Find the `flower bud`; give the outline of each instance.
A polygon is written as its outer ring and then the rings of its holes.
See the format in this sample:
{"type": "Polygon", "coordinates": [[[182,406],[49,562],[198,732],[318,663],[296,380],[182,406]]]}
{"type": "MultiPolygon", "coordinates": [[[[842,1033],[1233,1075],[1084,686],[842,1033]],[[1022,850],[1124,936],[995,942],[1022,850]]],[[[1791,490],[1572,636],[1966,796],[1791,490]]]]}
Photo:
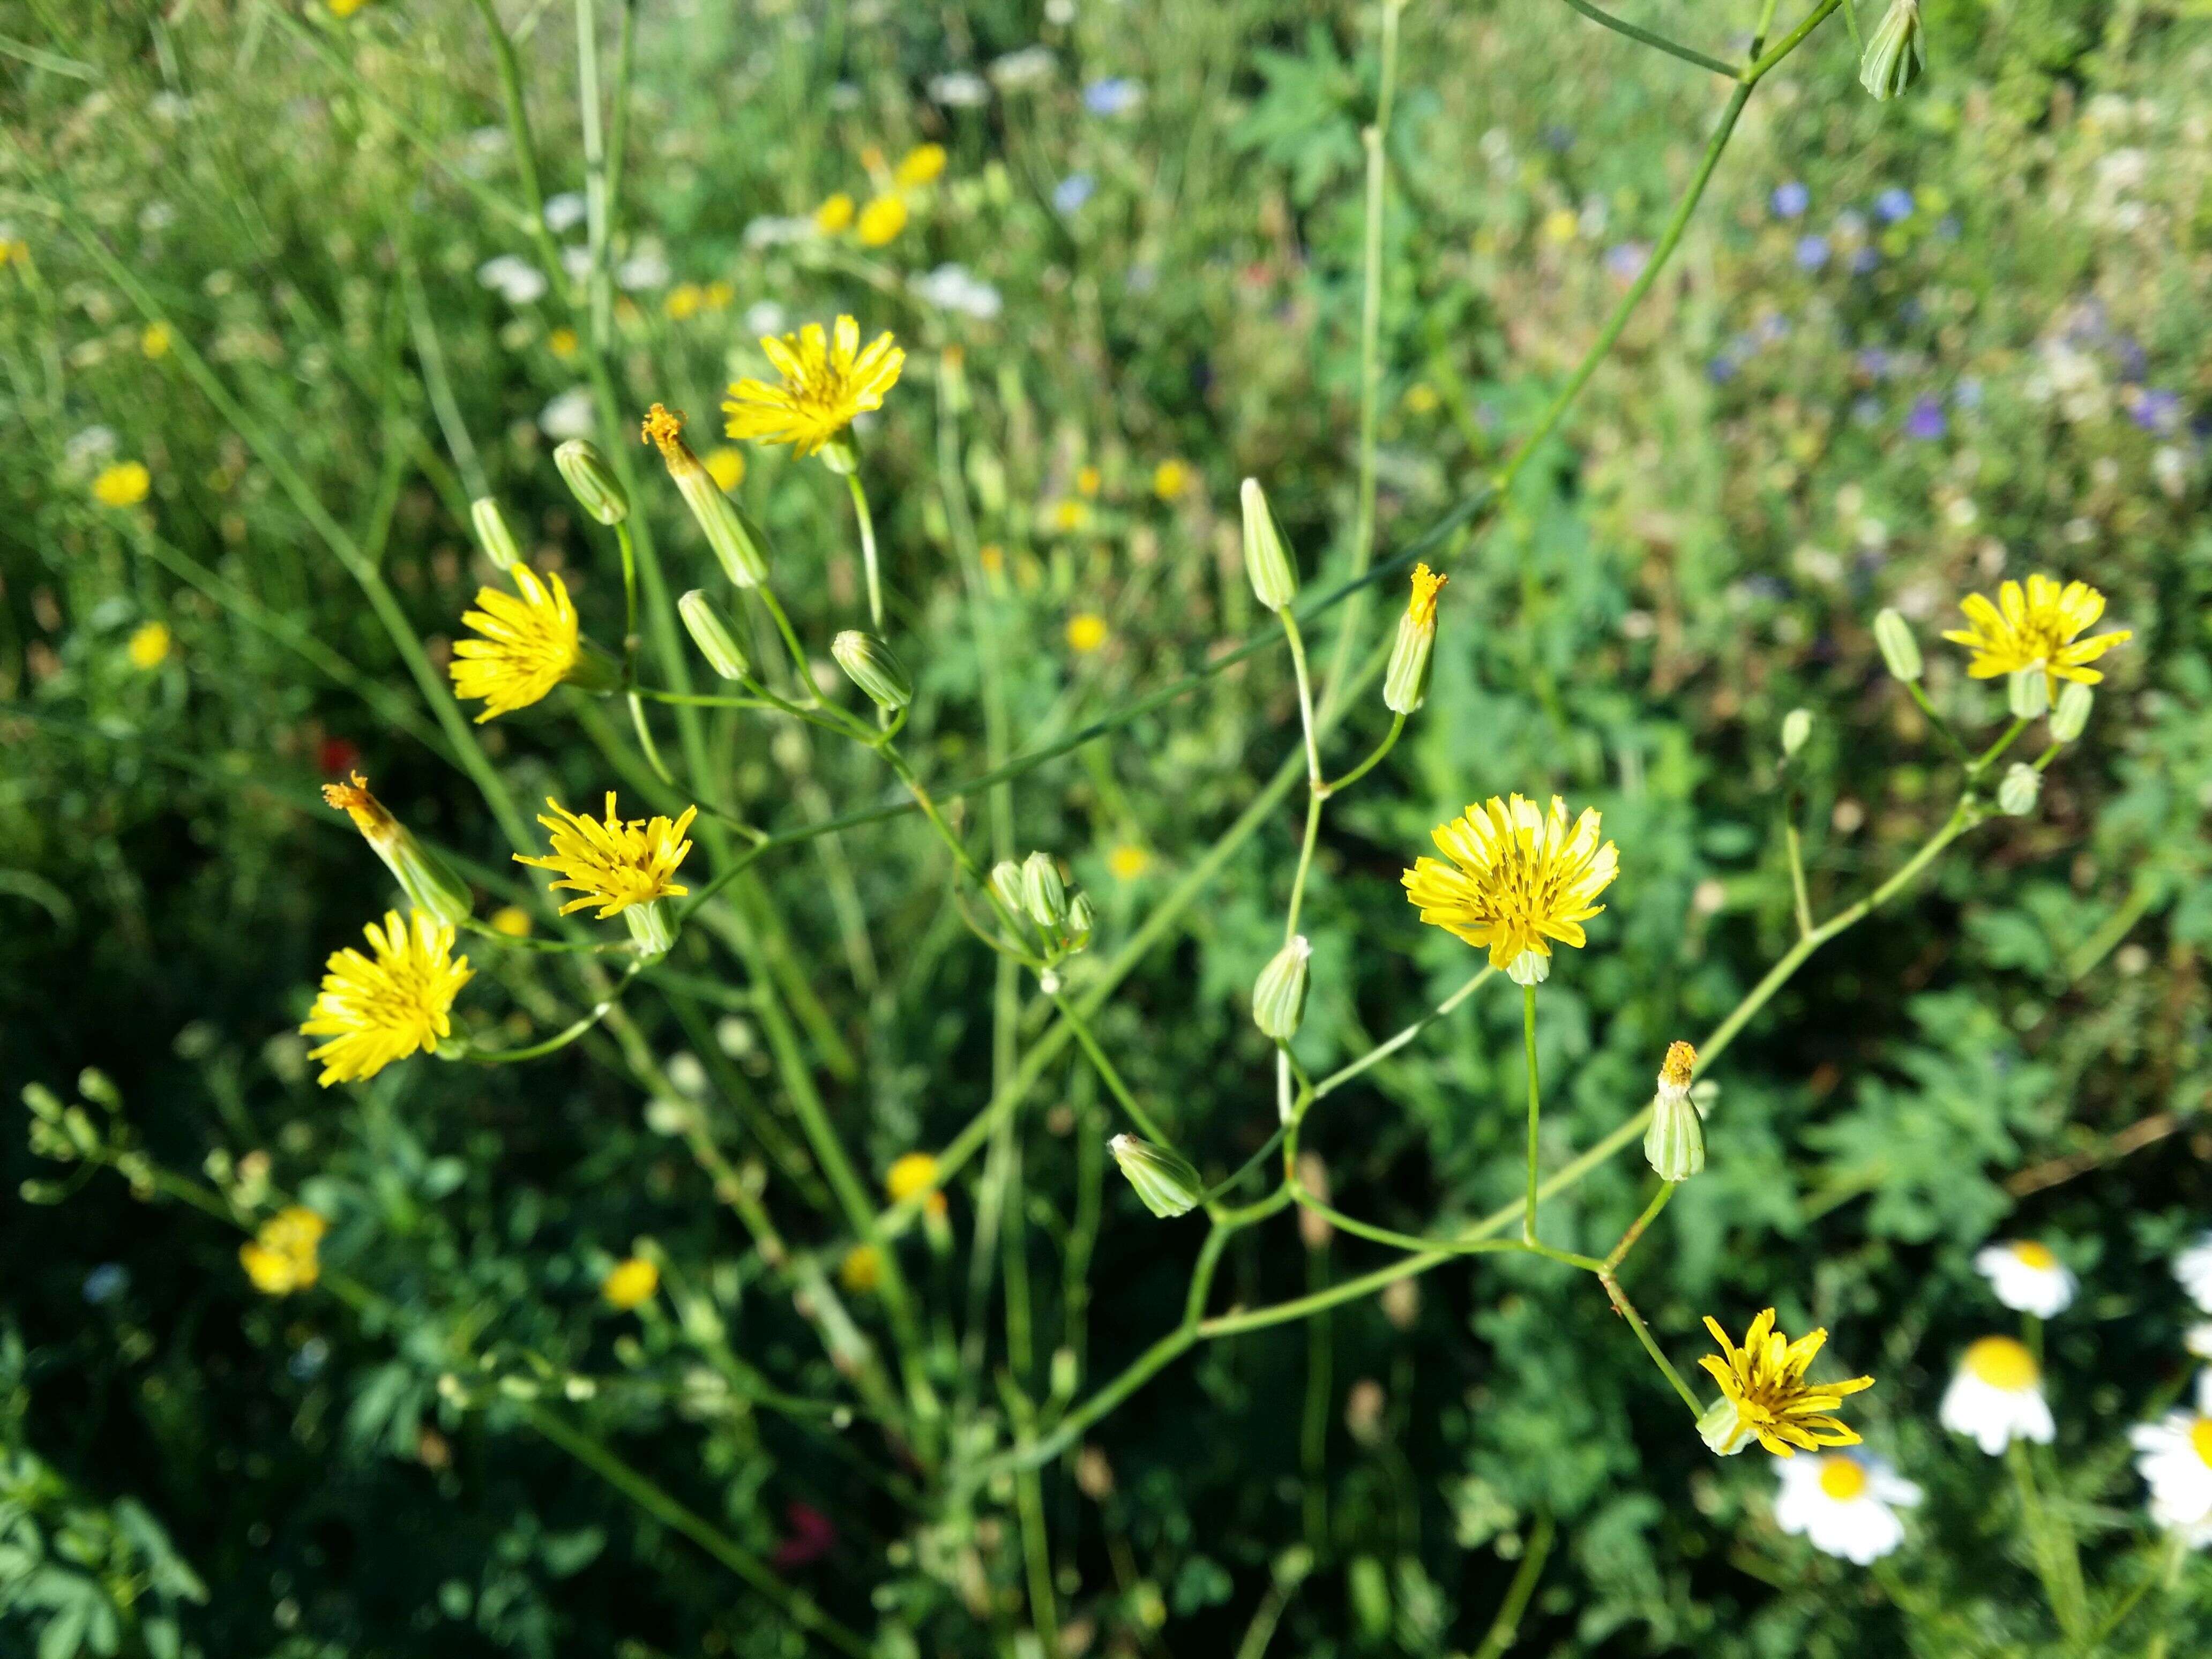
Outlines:
{"type": "Polygon", "coordinates": [[[1673,1183],[1683,1181],[1704,1170],[1705,1159],[1700,1115],[1690,1097],[1690,1085],[1697,1055],[1687,1042],[1675,1042],[1669,1046],[1658,1080],[1652,1119],[1643,1143],[1647,1160],[1662,1180],[1673,1183]]]}
{"type": "Polygon", "coordinates": [[[1923,65],[1923,31],[1919,0],[1894,0],[1867,42],[1859,74],[1862,86],[1878,100],[1887,100],[1899,94],[1918,77],[1923,65]]]}
{"type": "Polygon", "coordinates": [[[831,654],[850,679],[879,708],[892,713],[906,707],[912,698],[912,683],[905,669],[882,639],[859,630],[845,630],[836,636],[831,644],[831,654]]]}
{"type": "Polygon", "coordinates": [[[488,496],[473,501],[471,507],[471,523],[480,547],[490,562],[502,572],[510,570],[522,561],[519,547],[495,499],[488,496]]]}
{"type": "Polygon", "coordinates": [[[839,476],[849,476],[856,472],[858,465],[857,451],[848,430],[839,434],[824,443],[817,453],[817,457],[830,471],[839,476]]]}
{"type": "Polygon", "coordinates": [[[1524,950],[1508,964],[1506,970],[1509,979],[1516,985],[1527,988],[1540,985],[1548,979],[1552,965],[1550,952],[1531,947],[1524,950]]]}
{"type": "Polygon", "coordinates": [[[1140,1200],[1157,1218],[1168,1218],[1185,1214],[1197,1205],[1204,1191],[1197,1170],[1187,1160],[1174,1152],[1123,1133],[1111,1139],[1109,1150],[1140,1200]]]}
{"type": "Polygon", "coordinates": [[[658,961],[673,946],[677,931],[673,916],[665,900],[656,899],[629,905],[622,911],[633,940],[647,961],[658,961]]]}
{"type": "Polygon", "coordinates": [[[1780,739],[1784,760],[1795,757],[1809,737],[1814,720],[1809,711],[1802,708],[1797,708],[1787,712],[1781,725],[1780,739]]]}
{"type": "Polygon", "coordinates": [[[1065,942],[1071,950],[1079,951],[1086,946],[1096,925],[1095,909],[1086,894],[1078,892],[1070,902],[1063,934],[1065,942]]]}
{"type": "Polygon", "coordinates": [[[1025,908],[1021,866],[1010,860],[999,861],[990,873],[990,884],[1001,905],[1012,915],[1018,917],[1024,915],[1025,908]]]}
{"type": "Polygon", "coordinates": [[[1068,915],[1066,893],[1056,865],[1048,854],[1041,850],[1031,854],[1022,867],[1022,909],[1030,921],[1048,935],[1055,933],[1068,915]]]}
{"type": "Polygon", "coordinates": [[[626,492],[604,453],[587,440],[575,439],[563,442],[555,450],[555,463],[579,503],[598,523],[611,526],[622,522],[629,514],[629,502],[626,492]]]}
{"type": "Polygon", "coordinates": [[[684,626],[695,645],[719,676],[728,680],[741,680],[750,673],[750,665],[743,650],[704,592],[695,589],[686,592],[678,599],[678,609],[684,626]]]}
{"type": "Polygon", "coordinates": [[[1285,1042],[1293,1037],[1301,1025],[1309,988],[1310,944],[1303,934],[1288,940],[1263,969],[1255,981],[1253,995],[1253,1015],[1259,1030],[1273,1042],[1285,1042]]]}
{"type": "Polygon", "coordinates": [[[682,437],[683,416],[655,402],[641,425],[644,440],[655,443],[667,469],[731,583],[740,587],[756,586],[766,580],[769,570],[765,535],[721,489],[682,437]]]}
{"type": "Polygon", "coordinates": [[[1407,611],[1401,617],[1386,672],[1383,690],[1384,704],[1395,714],[1409,716],[1425,702],[1431,670],[1437,594],[1449,578],[1433,573],[1425,563],[1417,564],[1412,576],[1412,590],[1407,611]]]}
{"type": "Polygon", "coordinates": [[[375,853],[391,872],[413,907],[450,926],[459,926],[472,914],[473,898],[467,884],[440,858],[422,845],[369,791],[363,774],[355,770],[346,781],[323,786],[325,804],[346,812],[375,853]]]}
{"type": "Polygon", "coordinates": [[[2008,676],[2007,689],[2008,706],[2012,714],[2021,720],[2032,720],[2044,714],[2050,707],[2049,683],[2043,664],[2037,662],[2008,676]]]}
{"type": "Polygon", "coordinates": [[[1874,624],[1875,637],[1890,673],[1900,681],[1916,682],[1922,677],[1923,658],[1916,638],[1904,617],[1895,608],[1885,608],[1877,614],[1874,624]]]}
{"type": "Polygon", "coordinates": [[[2077,741],[2084,731],[2094,704],[2094,694],[2088,685],[2075,681],[2069,681],[2062,690],[2051,714],[2049,729],[2053,740],[2062,744],[2077,741]]]}
{"type": "Polygon", "coordinates": [[[1744,1422],[1736,1401],[1724,1394],[1698,1419],[1697,1429],[1710,1449],[1720,1455],[1734,1455],[1755,1442],[1752,1427],[1744,1422]]]}
{"type": "Polygon", "coordinates": [[[1278,526],[1258,480],[1248,477],[1242,484],[1243,548],[1249,577],[1261,605],[1279,612],[1291,603],[1298,591],[1298,580],[1278,526]]]}
{"type": "Polygon", "coordinates": [[[2009,816],[2025,816],[2033,811],[2039,797],[2041,775],[2031,765],[2016,762],[2008,769],[1999,785],[1996,798],[2000,811],[2009,816]]]}

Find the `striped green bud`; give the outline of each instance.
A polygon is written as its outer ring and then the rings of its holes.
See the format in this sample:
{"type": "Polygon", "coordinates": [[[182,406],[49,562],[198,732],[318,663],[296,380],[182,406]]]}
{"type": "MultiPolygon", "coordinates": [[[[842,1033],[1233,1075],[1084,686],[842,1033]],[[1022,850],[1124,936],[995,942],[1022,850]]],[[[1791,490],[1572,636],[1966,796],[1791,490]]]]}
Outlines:
{"type": "Polygon", "coordinates": [[[1998,787],[1997,802],[2000,811],[2009,816],[2025,816],[2033,811],[2039,797],[2041,775],[2027,763],[2015,763],[2008,769],[1998,787]]]}
{"type": "Polygon", "coordinates": [[[1644,1137],[1644,1149],[1650,1165],[1663,1182],[1680,1182],[1703,1170],[1705,1157],[1700,1115],[1690,1096],[1690,1085],[1696,1058],[1694,1049],[1686,1042],[1671,1043],[1658,1079],[1651,1122],[1644,1137]]]}
{"type": "Polygon", "coordinates": [[[1893,608],[1885,608],[1876,615],[1874,624],[1875,637],[1890,673],[1900,681],[1917,682],[1923,675],[1923,659],[1917,641],[1904,617],[1893,608]]]}
{"type": "Polygon", "coordinates": [[[765,534],[721,489],[682,437],[683,416],[655,402],[642,425],[644,438],[656,444],[668,471],[731,583],[740,587],[757,586],[767,579],[769,569],[765,534]]]}
{"type": "Polygon", "coordinates": [[[2059,743],[2071,743],[2078,740],[2085,729],[2094,705],[2094,696],[2089,686],[2076,681],[2068,681],[2062,690],[2051,714],[2049,730],[2053,740],[2059,743]]]}
{"type": "Polygon", "coordinates": [[[728,680],[742,680],[750,672],[748,658],[704,591],[696,589],[686,592],[678,600],[678,607],[683,623],[696,647],[719,676],[728,680]]]}
{"type": "Polygon", "coordinates": [[[2039,662],[2012,673],[2007,680],[2008,703],[2012,714],[2021,720],[2033,720],[2044,714],[2050,707],[2049,681],[2043,665],[2039,662]]]}
{"type": "Polygon", "coordinates": [[[1425,701],[1430,680],[1437,625],[1436,617],[1437,594],[1449,578],[1433,573],[1425,562],[1414,567],[1408,608],[1400,619],[1386,672],[1383,692],[1385,705],[1395,714],[1407,716],[1416,711],[1425,701]]]}
{"type": "Polygon", "coordinates": [[[1859,75],[1863,87],[1878,100],[1887,100],[1899,95],[1917,79],[1923,66],[1924,52],[1919,0],[1894,0],[1866,44],[1859,75]]]}
{"type": "Polygon", "coordinates": [[[1009,914],[1017,917],[1024,916],[1026,910],[1023,886],[1022,867],[1012,860],[998,861],[990,873],[991,888],[1000,903],[1009,914]]]}
{"type": "Polygon", "coordinates": [[[622,913],[641,954],[649,960],[658,960],[672,948],[677,933],[672,912],[666,900],[657,899],[629,905],[622,913]]]}
{"type": "Polygon", "coordinates": [[[1804,745],[1811,732],[1813,718],[1809,711],[1802,708],[1792,708],[1784,717],[1780,729],[1780,739],[1784,758],[1793,758],[1804,745]]]}
{"type": "Polygon", "coordinates": [[[1258,1027],[1270,1040],[1283,1043],[1295,1036],[1302,1023],[1309,987],[1311,946],[1305,937],[1298,934],[1286,943],[1262,970],[1255,982],[1253,995],[1253,1015],[1258,1027]]]}
{"type": "Polygon", "coordinates": [[[481,549],[492,563],[503,573],[512,569],[522,561],[520,549],[496,501],[489,496],[475,500],[471,506],[471,525],[481,549]]]}
{"type": "Polygon", "coordinates": [[[1298,592],[1298,580],[1279,527],[1258,480],[1248,477],[1242,483],[1243,547],[1248,574],[1261,605],[1279,612],[1289,605],[1298,592]]]}
{"type": "Polygon", "coordinates": [[[1030,921],[1049,936],[1056,933],[1068,915],[1067,896],[1057,866],[1049,855],[1042,850],[1032,853],[1022,867],[1022,909],[1030,921]]]}
{"type": "Polygon", "coordinates": [[[884,641],[876,636],[859,630],[845,630],[836,636],[831,644],[831,655],[851,680],[879,708],[893,713],[906,707],[912,699],[912,684],[908,674],[884,641]]]}
{"type": "Polygon", "coordinates": [[[1086,946],[1096,925],[1095,909],[1086,894],[1078,892],[1070,902],[1063,933],[1067,948],[1079,951],[1086,946]]]}
{"type": "Polygon", "coordinates": [[[1199,1203],[1204,1189],[1197,1170],[1186,1159],[1168,1150],[1123,1133],[1111,1139],[1109,1150],[1140,1200],[1156,1218],[1169,1218],[1186,1214],[1199,1203]]]}
{"type": "Polygon", "coordinates": [[[555,450],[555,463],[578,502],[596,521],[610,526],[627,519],[629,507],[627,494],[605,454],[588,441],[580,439],[565,441],[555,450]]]}

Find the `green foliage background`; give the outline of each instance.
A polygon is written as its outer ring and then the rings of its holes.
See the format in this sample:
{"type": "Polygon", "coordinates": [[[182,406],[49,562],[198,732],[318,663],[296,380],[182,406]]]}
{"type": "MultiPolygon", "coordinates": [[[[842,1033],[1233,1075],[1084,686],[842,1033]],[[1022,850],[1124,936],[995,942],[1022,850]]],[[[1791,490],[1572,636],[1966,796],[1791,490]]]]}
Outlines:
{"type": "MultiPolygon", "coordinates": [[[[1509,790],[1601,807],[1623,873],[1542,1000],[1547,1158],[1590,1145],[1645,1099],[1670,1038],[1701,1036],[1788,946],[1776,733],[1802,705],[1816,716],[1803,761],[1807,850],[1816,908],[1855,896],[1941,821],[1942,751],[1881,669],[1869,622],[1894,603],[1916,618],[1939,704],[1993,720],[2001,700],[1933,640],[1960,595],[2035,568],[2082,577],[2136,633],[2033,814],[1978,829],[1929,884],[1821,951],[1716,1071],[1711,1170],[1683,1192],[1628,1273],[1662,1342],[1686,1362],[1770,1302],[1882,1382],[1857,1413],[1871,1443],[1929,1489],[1881,1584],[1783,1535],[1756,1456],[1717,1463],[1593,1287],[1567,1269],[1482,1256],[1425,1275],[1416,1297],[1198,1347],[1045,1471],[1066,1651],[1224,1654],[1280,1618],[1273,1651],[1474,1651],[1527,1549],[1555,1537],[1516,1651],[1711,1655],[2043,1651],[2048,1626],[2001,1466],[1934,1426],[1958,1350],[2006,1316],[1970,1258],[1992,1236],[2051,1242],[2084,1293],[2047,1335],[2059,1466],[2092,1574],[2127,1589],[2144,1535],[2120,1434],[2186,1381],[2169,1257],[2210,1218],[2204,950],[2212,939],[2212,40],[2203,5],[1929,0],[1927,77],[1877,105],[1839,17],[1753,100],[1676,261],[1495,522],[1453,547],[1435,682],[1404,743],[1332,816],[1308,902],[1316,988],[1298,1052],[1310,1071],[1340,1065],[1435,1003],[1472,965],[1396,886],[1431,825],[1509,790]]],[[[537,422],[583,376],[549,345],[554,300],[520,307],[477,280],[488,258],[528,252],[464,181],[513,188],[493,59],[474,8],[385,0],[342,24],[287,1],[0,3],[0,1074],[67,1093],[94,1066],[152,1155],[193,1171],[212,1153],[273,1159],[274,1179],[336,1220],[325,1260],[389,1301],[362,1318],[330,1296],[254,1297],[233,1232],[106,1176],[55,1206],[10,1201],[0,1293],[0,1642],[72,1652],[315,1656],[805,1651],[783,1615],[520,1422],[440,1400],[453,1335],[605,1380],[572,1409],[699,1514],[766,1556],[802,1504],[834,1524],[823,1558],[789,1572],[884,1653],[1032,1653],[1012,1496],[914,1504],[866,1425],[827,1435],[733,1401],[696,1329],[613,1316],[598,1277],[635,1237],[663,1247],[731,1350],[811,1399],[849,1394],[611,1044],[481,1071],[416,1060],[356,1090],[318,1091],[292,1034],[322,962],[387,902],[380,869],[315,799],[335,744],[403,816],[468,860],[488,902],[527,894],[377,617],[257,445],[185,373],[68,224],[89,231],[212,366],[334,526],[368,550],[433,650],[489,573],[466,534],[480,471],[540,559],[568,575],[589,631],[620,630],[612,554],[569,504],[537,422]],[[143,460],[143,510],[98,507],[88,428],[143,460]],[[143,622],[174,630],[149,672],[125,642],[143,622]]],[[[1350,545],[1359,370],[1362,124],[1372,116],[1375,8],[1088,0],[639,6],[620,255],[734,287],[733,301],[673,319],[642,288],[619,319],[611,384],[625,410],[657,398],[692,411],[696,435],[732,374],[758,372],[748,308],[857,313],[912,356],[865,439],[915,750],[934,780],[986,762],[971,599],[945,492],[942,349],[959,346],[972,404],[956,414],[965,508],[1004,566],[981,603],[1008,641],[1017,753],[1199,666],[1261,619],[1243,584],[1234,489],[1266,484],[1315,585],[1350,545]],[[745,234],[867,191],[863,148],[951,152],[915,222],[888,248],[745,234]],[[977,108],[933,101],[931,78],[1043,40],[1058,67],[977,108]],[[946,260],[996,285],[988,321],[933,309],[908,285],[946,260]],[[1142,100],[1112,117],[1080,89],[1109,75],[1142,100]],[[1066,623],[1109,619],[1102,651],[1069,647],[1066,623]],[[1153,469],[1179,459],[1194,487],[1172,502],[1153,469]],[[1096,193],[1071,210],[1054,185],[1080,173],[1096,193]]],[[[1480,483],[1571,369],[1686,179],[1722,94],[1693,67],[1646,52],[1561,5],[1411,6],[1388,141],[1379,546],[1387,556],[1480,483]]],[[[796,1147],[778,1045],[799,1057],[866,1174],[943,1143],[991,1093],[992,965],[958,925],[939,845],[910,817],[793,848],[683,942],[683,983],[634,998],[795,1243],[833,1265],[845,1243],[796,1147]]],[[[1098,957],[1167,898],[1297,743],[1287,666],[1270,653],[1026,778],[1014,792],[1019,844],[1050,848],[1101,912],[1098,957]]],[[[1010,1356],[995,1299],[964,1387],[992,1434],[1001,1369],[1035,1396],[1052,1354],[1104,1382],[1176,1318],[1200,1228],[1156,1221],[1110,1176],[1091,1078],[1054,1065],[1019,1111],[1034,1344],[1010,1356]]],[[[1213,1177],[1273,1129],[1271,1060],[1246,1011],[1297,853],[1294,805],[1276,811],[1174,921],[1106,1008],[1101,1040],[1213,1177]]],[[[1480,1215],[1519,1191],[1518,1008],[1487,994],[1308,1122],[1337,1202],[1414,1232],[1480,1215]]],[[[759,449],[741,494],[771,529],[779,581],[817,646],[858,608],[850,520],[836,480],[759,449]]],[[[778,827],[894,799],[878,767],[747,715],[709,728],[714,776],[750,816],[778,827]]],[[[588,800],[617,781],[582,716],[553,704],[484,730],[515,799],[588,800]]],[[[568,9],[510,4],[549,192],[580,183],[568,9]]],[[[1389,1259],[1342,1237],[1316,1249],[1285,1217],[1239,1237],[1215,1304],[1277,1301],[1389,1259]]],[[[1632,1152],[1546,1208],[1555,1242],[1602,1250],[1642,1205],[1632,1152]]],[[[1624,8],[1713,52],[1737,52],[1750,6],[1624,8]]],[[[640,494],[678,587],[712,566],[672,491],[640,494]]],[[[917,1238],[901,1246],[933,1317],[967,1330],[965,1249],[935,1269],[917,1238]]],[[[2212,1586],[2193,1565],[2164,1611],[2173,1654],[2212,1638],[2212,1586]]],[[[486,972],[473,997],[521,1031],[558,979],[486,972]]],[[[980,1163],[953,1183],[963,1248],[980,1163]]]]}

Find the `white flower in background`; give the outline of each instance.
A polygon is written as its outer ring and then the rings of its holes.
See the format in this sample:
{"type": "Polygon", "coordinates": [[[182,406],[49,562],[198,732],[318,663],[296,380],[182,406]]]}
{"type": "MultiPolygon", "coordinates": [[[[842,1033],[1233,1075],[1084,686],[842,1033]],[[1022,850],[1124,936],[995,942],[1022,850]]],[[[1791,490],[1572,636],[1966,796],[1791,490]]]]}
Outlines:
{"type": "Polygon", "coordinates": [[[2156,1423],[2138,1425],[2130,1431],[2130,1438],[2138,1453],[2136,1467],[2150,1489],[2148,1509],[2154,1522],[2177,1533],[2190,1547],[2201,1547],[2212,1543],[2212,1370],[2199,1373],[2195,1412],[2174,1411],[2156,1423]]]}
{"type": "Polygon", "coordinates": [[[2212,1232],[2207,1232],[2176,1258],[2173,1266],[2174,1276],[2201,1311],[2212,1315],[2212,1232]]]}
{"type": "Polygon", "coordinates": [[[2076,1278],[2046,1246],[2036,1242],[2021,1240],[1991,1244],[1976,1254],[1975,1267],[1989,1281],[1997,1299],[2008,1307],[2047,1319],[2064,1310],[2074,1300],[2077,1288],[2076,1278]]]}
{"type": "Polygon", "coordinates": [[[507,254],[492,258],[479,267],[476,275],[481,285],[500,293],[509,303],[518,306],[529,305],[544,297],[549,287],[544,276],[533,265],[517,256],[507,254]]]}
{"type": "Polygon", "coordinates": [[[656,289],[666,285],[672,274],[670,265],[658,246],[649,245],[641,247],[617,268],[615,274],[617,283],[626,291],[633,292],[656,289]]]}
{"type": "Polygon", "coordinates": [[[565,191],[546,200],[544,209],[544,219],[548,229],[557,236],[585,221],[587,210],[586,198],[580,191],[565,191]]]}
{"type": "Polygon", "coordinates": [[[749,249],[786,245],[804,240],[817,234],[812,216],[762,216],[749,222],[743,234],[744,245],[749,249]]]}
{"type": "Polygon", "coordinates": [[[540,428],[548,437],[558,441],[592,437],[596,430],[595,406],[588,387],[576,386],[556,396],[544,407],[538,419],[540,428]]]}
{"type": "Polygon", "coordinates": [[[64,447],[64,457],[66,466],[72,472],[86,471],[113,458],[118,448],[118,436],[112,428],[103,424],[95,424],[83,428],[67,440],[64,447]]]}
{"type": "Polygon", "coordinates": [[[1775,1502],[1775,1518],[1785,1532],[1803,1534],[1817,1549],[1865,1566],[1897,1548],[1904,1540],[1905,1528],[1895,1510],[1917,1506],[1923,1498],[1921,1487],[1900,1477],[1887,1462],[1856,1449],[1776,1461],[1780,1486],[1775,1502]]]}
{"type": "Polygon", "coordinates": [[[1002,296],[994,285],[975,277],[961,264],[948,263],[912,280],[910,285],[917,295],[933,307],[988,321],[997,317],[1003,308],[1002,296]]]}
{"type": "Polygon", "coordinates": [[[2201,1322],[2191,1327],[2185,1336],[2185,1346],[2190,1353],[2197,1358],[2212,1360],[2212,1322],[2201,1322]]]}
{"type": "Polygon", "coordinates": [[[1038,44],[1011,52],[994,60],[988,67],[989,78],[1004,91],[1035,87],[1052,78],[1057,63],[1052,49],[1038,44]]]}
{"type": "Polygon", "coordinates": [[[783,307],[773,301],[759,301],[747,308],[741,319],[744,333],[750,337],[765,337],[781,334],[785,329],[787,313],[783,307]]]}
{"type": "Polygon", "coordinates": [[[561,256],[563,270],[572,281],[582,282],[588,276],[592,264],[589,247],[583,245],[569,245],[562,247],[561,256]]]}
{"type": "Polygon", "coordinates": [[[2041,1389],[2039,1365],[2024,1344],[2010,1337],[1995,1335],[1981,1338],[1968,1346],[1940,1406],[1939,1420],[1948,1430],[1972,1437],[1987,1455],[1999,1455],[2014,1437],[2047,1444],[2055,1437],[2055,1424],[2041,1389]]]}
{"type": "Polygon", "coordinates": [[[978,107],[988,101],[990,87],[981,76],[965,70],[944,73],[933,77],[927,85],[929,94],[936,103],[947,107],[978,107]]]}

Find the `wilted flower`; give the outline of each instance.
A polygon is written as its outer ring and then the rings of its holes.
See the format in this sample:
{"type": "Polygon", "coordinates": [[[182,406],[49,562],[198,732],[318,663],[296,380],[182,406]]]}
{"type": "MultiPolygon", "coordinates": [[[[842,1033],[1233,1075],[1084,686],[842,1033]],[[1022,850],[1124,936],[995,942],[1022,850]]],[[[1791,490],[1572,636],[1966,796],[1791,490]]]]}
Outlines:
{"type": "Polygon", "coordinates": [[[302,1035],[331,1039],[309,1053],[308,1059],[325,1061],[319,1085],[365,1079],[418,1050],[434,1053],[440,1041],[451,1036],[450,1006],[472,975],[466,957],[452,957],[454,928],[419,910],[404,921],[394,911],[364,928],[373,957],[350,947],[332,954],[308,1018],[299,1027],[302,1035]]]}
{"type": "Polygon", "coordinates": [[[2047,1444],[2055,1437],[2055,1425],[2041,1388],[2039,1365],[2024,1344],[2008,1336],[1994,1335],[1980,1338],[1967,1347],[1940,1405],[1938,1419],[1948,1430],[1972,1437],[1986,1455],[1999,1455],[2014,1437],[2047,1444]]]}
{"type": "Polygon", "coordinates": [[[442,860],[422,846],[369,790],[365,775],[354,770],[348,780],[323,786],[325,804],[345,812],[400,885],[413,907],[456,927],[471,914],[474,901],[467,885],[442,860]]]}
{"type": "Polygon", "coordinates": [[[1578,948],[1587,942],[1581,923],[1603,911],[1594,901],[1618,875],[1618,851],[1613,842],[1599,842],[1600,813],[1587,807],[1570,828],[1565,801],[1554,795],[1547,815],[1516,793],[1505,800],[1494,797],[1433,830],[1432,838],[1449,863],[1423,856],[1401,878],[1410,901],[1419,908],[1421,919],[1489,953],[1491,963],[1528,986],[1548,975],[1553,940],[1578,948]]]}

